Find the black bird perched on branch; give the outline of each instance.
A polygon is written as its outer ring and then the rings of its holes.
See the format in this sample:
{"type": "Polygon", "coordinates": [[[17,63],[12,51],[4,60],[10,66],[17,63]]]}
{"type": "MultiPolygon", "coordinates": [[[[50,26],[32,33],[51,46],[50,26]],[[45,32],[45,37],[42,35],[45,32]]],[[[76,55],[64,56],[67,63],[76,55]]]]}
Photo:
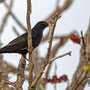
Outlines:
{"type": "MultiPolygon", "coordinates": [[[[13,40],[7,45],[0,49],[0,53],[14,53],[27,54],[28,50],[27,51],[28,47],[28,33],[27,32],[25,33],[13,40]]],[[[32,39],[32,46],[34,50],[38,45],[39,45],[42,38],[43,32],[43,31],[48,25],[45,21],[41,21],[39,22],[33,27],[31,31],[32,39]]]]}

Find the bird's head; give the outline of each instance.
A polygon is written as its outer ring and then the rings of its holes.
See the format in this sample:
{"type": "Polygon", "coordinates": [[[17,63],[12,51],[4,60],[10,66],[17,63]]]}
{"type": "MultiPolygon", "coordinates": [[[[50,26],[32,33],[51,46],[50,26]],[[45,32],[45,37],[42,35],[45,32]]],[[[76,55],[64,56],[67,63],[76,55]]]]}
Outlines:
{"type": "Polygon", "coordinates": [[[42,21],[38,22],[35,26],[37,29],[38,30],[42,30],[43,31],[48,25],[48,23],[44,21],[42,21]]]}

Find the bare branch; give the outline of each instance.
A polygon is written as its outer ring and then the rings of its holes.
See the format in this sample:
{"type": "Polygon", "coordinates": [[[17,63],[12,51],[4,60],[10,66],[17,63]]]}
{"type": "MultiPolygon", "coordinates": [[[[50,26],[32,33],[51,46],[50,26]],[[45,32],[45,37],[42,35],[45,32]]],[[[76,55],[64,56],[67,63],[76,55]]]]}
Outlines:
{"type": "Polygon", "coordinates": [[[13,0],[11,0],[10,3],[10,5],[8,7],[8,11],[3,19],[3,21],[0,28],[0,32],[1,34],[7,22],[8,18],[10,14],[10,11],[13,5],[11,4],[13,4],[13,0]]]}
{"type": "Polygon", "coordinates": [[[56,15],[56,16],[53,20],[52,25],[53,23],[53,27],[49,29],[51,29],[50,37],[49,41],[49,45],[48,52],[45,62],[44,60],[44,63],[41,67],[41,68],[40,72],[37,76],[33,81],[30,87],[33,88],[35,87],[38,81],[42,75],[46,66],[48,63],[48,62],[50,55],[52,44],[53,36],[56,24],[56,23],[58,19],[58,15],[56,15]]]}
{"type": "Polygon", "coordinates": [[[0,3],[6,1],[4,0],[0,0],[0,3]]]}
{"type": "Polygon", "coordinates": [[[17,36],[21,36],[20,35],[16,28],[14,26],[12,27],[14,31],[17,36]]]}
{"type": "Polygon", "coordinates": [[[57,59],[67,55],[71,56],[71,52],[71,51],[64,54],[51,59],[51,61],[50,59],[48,63],[50,63],[57,59]]]}
{"type": "MultiPolygon", "coordinates": [[[[22,29],[22,30],[27,31],[27,30],[23,24],[22,26],[22,24],[12,12],[10,9],[10,14],[16,22],[22,29]]],[[[7,9],[9,9],[9,7],[6,2],[4,4],[7,9]]]]}
{"type": "Polygon", "coordinates": [[[16,90],[22,90],[22,86],[24,82],[25,79],[24,74],[25,67],[26,63],[26,61],[24,57],[26,57],[26,55],[24,55],[20,58],[22,59],[19,61],[18,71],[16,85],[17,83],[16,88],[16,90]]]}
{"type": "Polygon", "coordinates": [[[45,21],[49,23],[50,21],[51,23],[50,19],[54,19],[57,13],[59,16],[60,14],[68,9],[71,5],[74,0],[66,0],[65,4],[60,8],[56,8],[56,9],[45,21]]]}
{"type": "Polygon", "coordinates": [[[31,0],[27,0],[27,18],[26,16],[27,20],[27,24],[28,34],[28,44],[29,58],[29,85],[28,89],[31,90],[30,86],[31,86],[33,75],[33,70],[32,57],[32,42],[31,29],[30,19],[31,9],[31,0]]]}
{"type": "Polygon", "coordinates": [[[88,28],[88,31],[87,29],[84,39],[85,37],[84,41],[85,39],[85,45],[83,48],[83,44],[80,51],[80,61],[76,71],[75,72],[73,76],[71,84],[65,89],[68,90],[83,90],[88,80],[89,76],[90,75],[89,70],[86,70],[83,68],[88,66],[89,68],[90,64],[90,44],[88,44],[90,41],[89,42],[90,38],[87,37],[90,37],[90,33],[89,35],[90,31],[90,28],[88,28]]]}

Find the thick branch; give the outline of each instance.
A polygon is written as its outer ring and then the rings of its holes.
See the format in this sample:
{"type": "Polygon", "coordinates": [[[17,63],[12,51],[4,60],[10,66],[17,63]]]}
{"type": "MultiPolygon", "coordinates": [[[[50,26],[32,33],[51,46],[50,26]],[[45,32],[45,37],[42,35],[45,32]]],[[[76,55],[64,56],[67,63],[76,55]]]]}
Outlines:
{"type": "Polygon", "coordinates": [[[22,86],[24,82],[25,79],[24,74],[25,67],[26,63],[25,56],[24,54],[21,58],[21,60],[19,62],[18,71],[16,85],[17,83],[16,88],[16,90],[22,90],[22,86]]]}
{"type": "Polygon", "coordinates": [[[28,35],[28,44],[29,58],[29,90],[32,90],[30,88],[31,82],[32,84],[32,80],[33,76],[32,78],[33,73],[33,69],[32,58],[32,42],[31,29],[30,19],[31,9],[31,0],[27,0],[27,21],[28,35]]]}

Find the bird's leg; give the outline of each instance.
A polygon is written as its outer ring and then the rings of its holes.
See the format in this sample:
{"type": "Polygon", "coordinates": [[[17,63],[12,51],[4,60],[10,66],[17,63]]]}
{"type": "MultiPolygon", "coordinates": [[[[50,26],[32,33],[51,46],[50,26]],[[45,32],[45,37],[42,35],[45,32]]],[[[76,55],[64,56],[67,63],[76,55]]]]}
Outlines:
{"type": "Polygon", "coordinates": [[[22,58],[24,58],[28,61],[30,61],[26,58],[26,54],[21,55],[24,57],[22,58]]]}
{"type": "MultiPolygon", "coordinates": [[[[26,58],[26,54],[22,54],[23,57],[28,61],[30,60],[26,58]]],[[[34,50],[32,46],[32,51],[30,52],[31,54],[33,50],[34,50]]]]}

